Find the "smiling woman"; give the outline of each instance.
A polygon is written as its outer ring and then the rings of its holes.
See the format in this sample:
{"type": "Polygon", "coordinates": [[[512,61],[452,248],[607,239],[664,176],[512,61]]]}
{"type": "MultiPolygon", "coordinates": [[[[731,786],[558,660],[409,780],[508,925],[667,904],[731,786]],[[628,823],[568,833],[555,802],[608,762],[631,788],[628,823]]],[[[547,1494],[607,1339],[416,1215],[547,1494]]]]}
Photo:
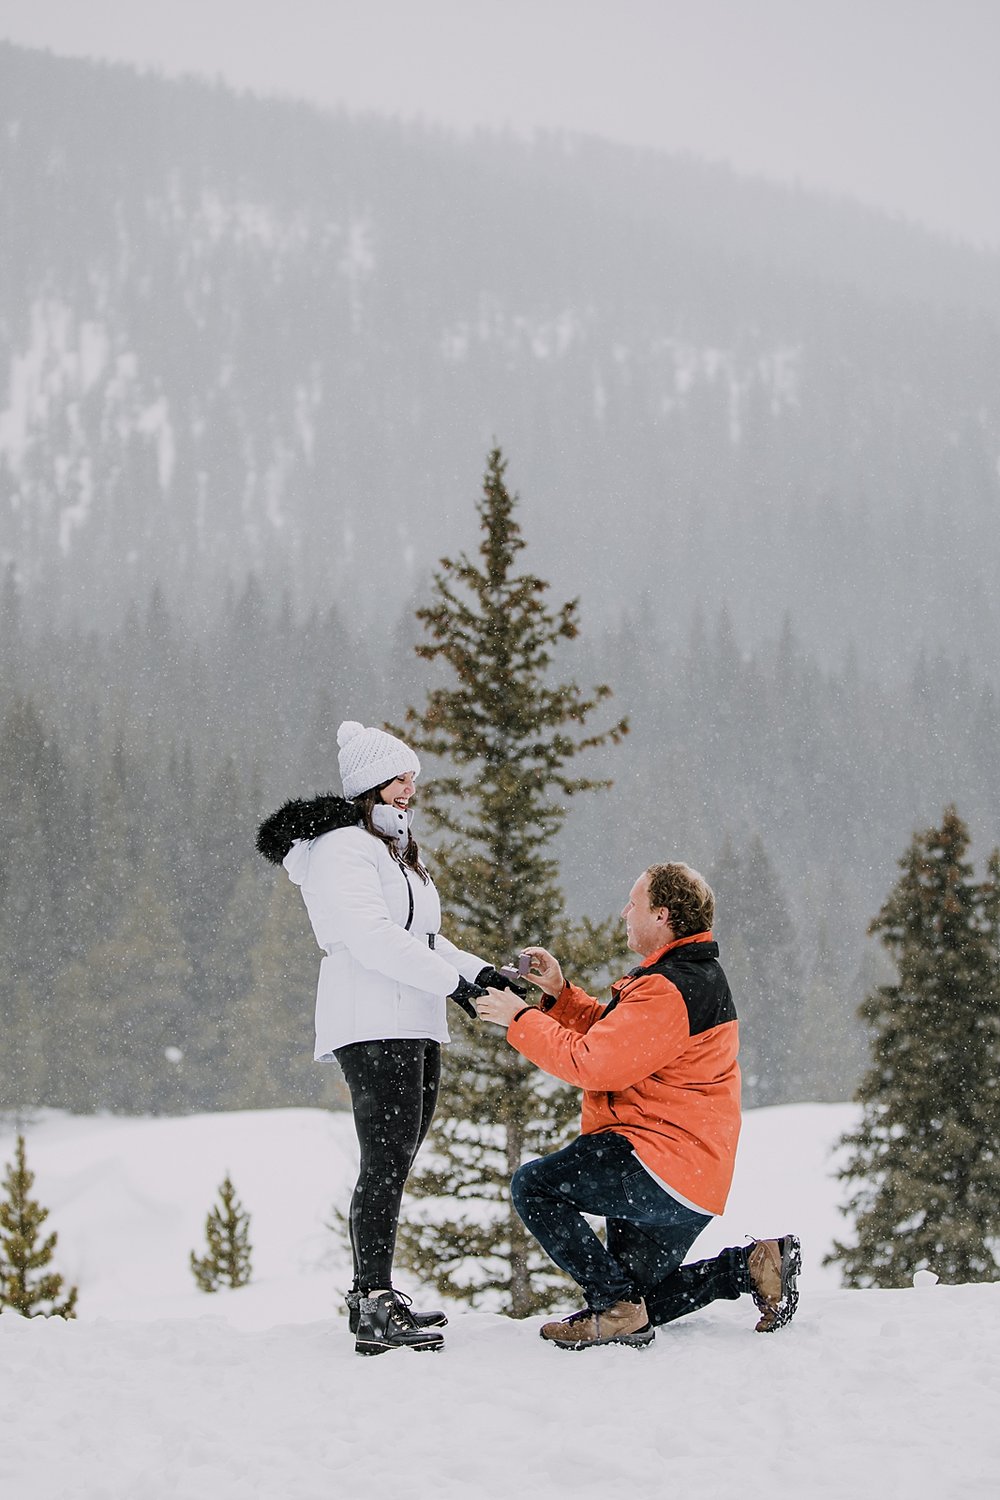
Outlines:
{"type": "Polygon", "coordinates": [[[411,803],[421,762],[409,745],[382,730],[346,720],[338,729],[339,765],[345,795],[288,803],[261,826],[257,848],[300,887],[318,945],[324,950],[317,993],[315,1057],[339,1062],[349,1087],[360,1150],[360,1170],[348,1215],[355,1277],[347,1299],[358,1354],[376,1354],[392,1348],[440,1349],[443,1312],[413,1312],[392,1286],[392,1268],[400,1204],[405,1183],[433,1115],[440,1083],[440,1045],[449,1041],[445,1002],[449,996],[471,1011],[470,997],[484,993],[477,982],[506,983],[483,959],[459,949],[440,933],[441,903],[411,830],[411,803]]]}

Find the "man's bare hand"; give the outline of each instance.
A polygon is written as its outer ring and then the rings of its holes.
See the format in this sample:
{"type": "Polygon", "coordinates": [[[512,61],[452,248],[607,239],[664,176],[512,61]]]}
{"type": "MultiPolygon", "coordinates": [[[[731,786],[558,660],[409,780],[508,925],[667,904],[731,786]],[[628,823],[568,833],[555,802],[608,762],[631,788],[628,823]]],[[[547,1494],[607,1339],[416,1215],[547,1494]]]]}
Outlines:
{"type": "Polygon", "coordinates": [[[526,977],[550,997],[559,996],[565,984],[563,972],[556,958],[542,947],[529,947],[521,950],[531,956],[531,970],[526,977]]]}
{"type": "Polygon", "coordinates": [[[489,988],[483,996],[477,997],[475,1002],[478,1015],[481,1019],[508,1027],[516,1014],[525,1008],[525,1000],[512,991],[489,988]]]}
{"type": "MultiPolygon", "coordinates": [[[[560,965],[553,955],[543,948],[531,947],[520,950],[531,957],[531,970],[525,977],[549,996],[558,996],[564,987],[565,981],[560,965]]],[[[524,1008],[525,1001],[515,993],[489,988],[486,995],[476,1000],[477,1013],[481,1019],[508,1027],[516,1014],[524,1008]]]]}

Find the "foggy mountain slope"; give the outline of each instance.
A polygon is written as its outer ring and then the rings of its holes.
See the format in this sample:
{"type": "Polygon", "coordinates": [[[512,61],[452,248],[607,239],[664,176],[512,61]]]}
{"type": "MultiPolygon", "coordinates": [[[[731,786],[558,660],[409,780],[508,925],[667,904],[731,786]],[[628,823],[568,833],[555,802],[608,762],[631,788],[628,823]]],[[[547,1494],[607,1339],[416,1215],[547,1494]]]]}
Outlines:
{"type": "Polygon", "coordinates": [[[1000,637],[995,570],[1000,541],[1000,259],[966,251],[859,208],[743,180],[721,169],[582,140],[520,144],[348,117],[0,45],[0,186],[4,268],[0,289],[0,561],[14,561],[32,614],[111,622],[129,598],[146,599],[156,579],[188,614],[211,607],[221,586],[254,570],[301,608],[336,596],[369,613],[389,595],[399,606],[437,558],[464,537],[486,450],[495,435],[511,458],[535,568],[595,617],[613,617],[642,597],[677,620],[727,604],[743,638],[776,631],[788,611],[808,648],[835,659],[850,639],[883,664],[909,659],[920,642],[994,666],[1000,637]]]}

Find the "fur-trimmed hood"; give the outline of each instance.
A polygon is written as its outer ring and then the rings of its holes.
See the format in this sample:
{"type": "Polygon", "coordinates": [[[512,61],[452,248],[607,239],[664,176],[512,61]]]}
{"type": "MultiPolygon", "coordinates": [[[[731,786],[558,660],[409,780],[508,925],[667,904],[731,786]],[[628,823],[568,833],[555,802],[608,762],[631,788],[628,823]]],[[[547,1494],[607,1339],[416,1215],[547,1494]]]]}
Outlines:
{"type": "MultiPolygon", "coordinates": [[[[316,1057],[323,1060],[355,1042],[394,1038],[422,1038],[447,1043],[446,1000],[466,978],[471,984],[487,965],[485,959],[457,948],[441,932],[440,900],[432,879],[412,879],[399,858],[393,839],[366,831],[357,804],[335,794],[288,801],[261,824],[255,844],[261,855],[280,866],[301,892],[317,945],[323,952],[315,1001],[316,1057]]],[[[389,817],[408,822],[404,809],[383,804],[389,817]]]]}
{"type": "Polygon", "coordinates": [[[334,829],[355,826],[360,822],[356,805],[338,794],[329,793],[309,799],[294,799],[286,802],[260,825],[256,839],[256,848],[263,857],[275,865],[282,866],[295,840],[312,840],[334,829]]]}

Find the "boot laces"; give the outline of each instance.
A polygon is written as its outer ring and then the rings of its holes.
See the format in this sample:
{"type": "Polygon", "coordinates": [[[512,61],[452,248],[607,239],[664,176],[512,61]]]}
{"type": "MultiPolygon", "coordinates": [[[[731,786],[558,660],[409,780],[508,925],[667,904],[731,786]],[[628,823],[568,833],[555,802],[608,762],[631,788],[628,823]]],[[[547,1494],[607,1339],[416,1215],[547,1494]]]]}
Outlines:
{"type": "Polygon", "coordinates": [[[412,1306],[412,1299],[401,1292],[393,1289],[392,1294],[394,1306],[390,1315],[397,1326],[406,1329],[413,1329],[417,1326],[410,1310],[412,1306]]]}

